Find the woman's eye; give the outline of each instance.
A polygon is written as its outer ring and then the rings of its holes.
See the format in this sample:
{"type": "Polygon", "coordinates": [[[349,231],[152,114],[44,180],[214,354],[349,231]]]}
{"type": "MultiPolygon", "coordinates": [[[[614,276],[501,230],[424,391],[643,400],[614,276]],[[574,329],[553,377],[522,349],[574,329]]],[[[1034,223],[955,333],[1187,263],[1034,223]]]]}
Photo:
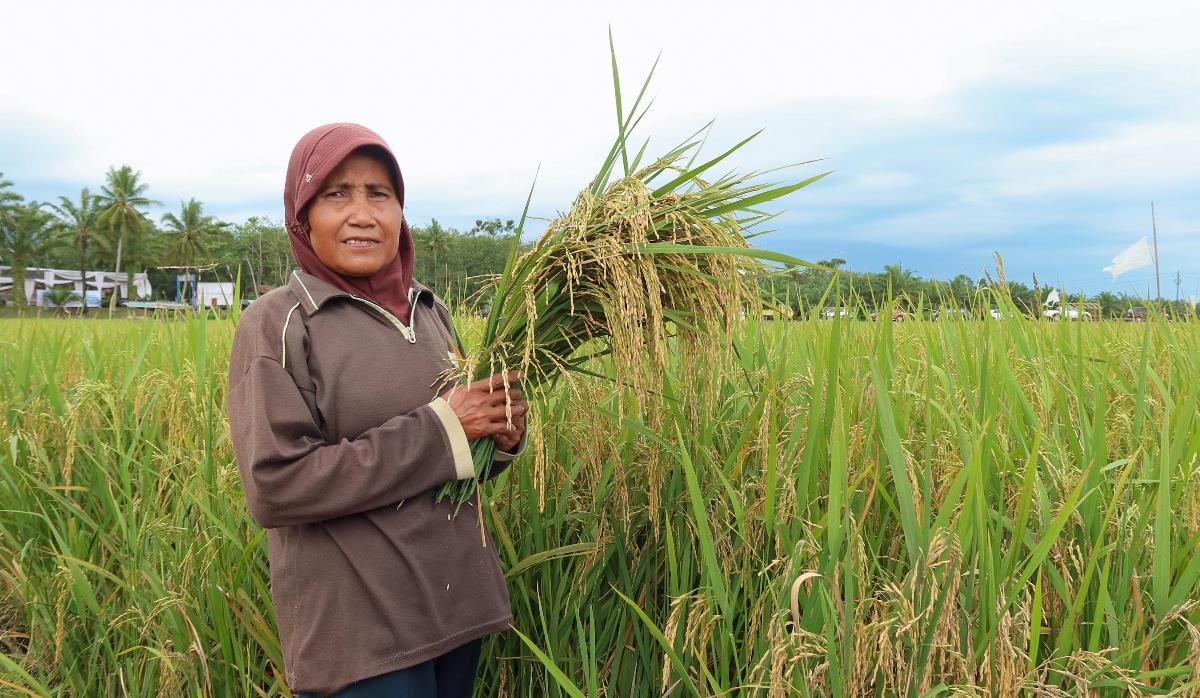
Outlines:
{"type": "Polygon", "coordinates": [[[341,196],[345,193],[339,190],[336,190],[328,192],[324,195],[327,198],[336,198],[341,196]]]}

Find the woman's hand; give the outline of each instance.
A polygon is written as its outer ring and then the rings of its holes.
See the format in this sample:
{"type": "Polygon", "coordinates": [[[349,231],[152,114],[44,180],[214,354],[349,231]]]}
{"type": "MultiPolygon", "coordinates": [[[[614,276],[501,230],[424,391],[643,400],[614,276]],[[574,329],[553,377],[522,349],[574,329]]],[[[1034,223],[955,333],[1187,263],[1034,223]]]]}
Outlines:
{"type": "Polygon", "coordinates": [[[493,435],[493,439],[498,450],[510,453],[516,448],[525,432],[526,428],[526,414],[521,414],[519,417],[514,414],[512,421],[512,430],[493,435]]]}
{"type": "Polygon", "coordinates": [[[468,440],[488,436],[496,436],[497,447],[504,450],[501,440],[510,447],[515,447],[525,426],[525,416],[528,411],[528,402],[522,398],[521,391],[512,386],[519,380],[519,373],[511,370],[507,375],[507,382],[510,387],[505,391],[505,374],[499,374],[465,385],[454,386],[442,395],[458,417],[468,440]],[[510,407],[514,428],[520,425],[519,429],[509,430],[505,403],[510,407]]]}

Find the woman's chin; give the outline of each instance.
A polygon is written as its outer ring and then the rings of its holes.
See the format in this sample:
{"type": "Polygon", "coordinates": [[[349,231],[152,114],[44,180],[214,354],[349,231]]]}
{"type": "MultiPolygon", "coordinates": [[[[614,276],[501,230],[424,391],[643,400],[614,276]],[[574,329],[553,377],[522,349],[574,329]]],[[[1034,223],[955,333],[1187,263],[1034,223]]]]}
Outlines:
{"type": "Polygon", "coordinates": [[[376,255],[372,256],[364,255],[346,255],[337,260],[336,264],[328,265],[342,275],[354,277],[366,277],[374,275],[386,267],[391,260],[382,260],[376,255]]]}

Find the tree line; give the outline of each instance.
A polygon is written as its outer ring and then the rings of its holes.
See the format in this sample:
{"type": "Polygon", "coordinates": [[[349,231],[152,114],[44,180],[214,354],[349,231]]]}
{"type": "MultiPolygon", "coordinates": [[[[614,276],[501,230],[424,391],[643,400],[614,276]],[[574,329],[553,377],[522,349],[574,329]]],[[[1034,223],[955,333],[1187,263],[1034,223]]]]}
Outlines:
{"type": "MultiPolygon", "coordinates": [[[[149,197],[149,187],[140,171],[125,165],[110,168],[98,189],[83,188],[76,197],[60,196],[56,202],[27,201],[0,172],[0,264],[12,267],[13,289],[10,302],[23,306],[25,270],[31,267],[128,272],[128,297],[135,298],[132,272],[146,271],[154,291],[152,299],[175,300],[177,275],[185,268],[196,269],[200,280],[234,281],[240,277],[244,298],[283,284],[294,265],[288,234],[280,221],[255,216],[238,225],[208,215],[203,203],[193,198],[179,203],[179,211],[162,213],[156,222],[149,211],[161,203],[149,197]]],[[[477,220],[471,229],[462,232],[433,220],[428,226],[412,226],[416,256],[415,277],[446,298],[461,299],[478,290],[487,276],[501,272],[514,240],[514,221],[492,218],[477,220]]],[[[110,294],[106,302],[115,305],[116,294],[110,294]]]]}
{"type": "Polygon", "coordinates": [[[962,274],[946,280],[924,278],[899,265],[885,265],[882,272],[854,272],[845,269],[846,259],[834,258],[817,261],[816,268],[792,266],[781,272],[762,277],[760,281],[779,307],[797,316],[816,307],[832,307],[849,303],[848,299],[868,310],[876,310],[893,303],[901,310],[911,312],[948,308],[977,309],[984,303],[989,303],[996,292],[1009,297],[1018,310],[1031,317],[1040,317],[1047,297],[1051,291],[1058,290],[1062,306],[1085,305],[1097,311],[1093,317],[1120,318],[1131,308],[1156,306],[1158,311],[1183,316],[1193,314],[1194,308],[1185,301],[1152,301],[1134,295],[1104,291],[1092,295],[1041,285],[1035,275],[1029,284],[1004,278],[1001,261],[997,259],[998,273],[977,278],[962,274]]]}
{"type": "MultiPolygon", "coordinates": [[[[175,299],[178,267],[200,268],[201,280],[241,281],[244,298],[283,284],[294,265],[288,236],[281,222],[257,216],[235,225],[207,214],[202,203],[194,198],[180,202],[178,211],[163,213],[155,222],[148,210],[161,204],[152,198],[141,172],[124,165],[109,168],[99,189],[83,188],[76,197],[59,196],[57,202],[26,201],[0,173],[0,264],[11,266],[14,290],[23,288],[25,268],[38,267],[81,270],[147,271],[156,299],[175,299]]],[[[974,307],[981,289],[1003,287],[1018,307],[1031,316],[1038,316],[1049,287],[1002,279],[975,279],[962,273],[947,281],[923,278],[897,264],[885,266],[882,272],[849,272],[844,258],[818,261],[819,268],[795,267],[760,277],[760,283],[777,304],[797,314],[819,305],[835,305],[852,296],[871,310],[896,301],[912,310],[943,306],[974,307]]],[[[411,227],[416,251],[414,276],[447,300],[465,300],[481,287],[488,276],[501,272],[514,242],[514,220],[478,219],[472,228],[463,232],[433,220],[428,225],[411,227]]],[[[1062,293],[1064,303],[1090,303],[1102,317],[1115,317],[1147,302],[1134,296],[1104,292],[1090,296],[1062,293]]],[[[1188,313],[1193,310],[1183,304],[1162,304],[1160,309],[1188,313]]],[[[25,301],[23,293],[13,292],[12,301],[19,306],[25,301]]],[[[128,296],[134,297],[132,273],[128,277],[128,296]]],[[[115,293],[107,300],[115,305],[115,293]]]]}

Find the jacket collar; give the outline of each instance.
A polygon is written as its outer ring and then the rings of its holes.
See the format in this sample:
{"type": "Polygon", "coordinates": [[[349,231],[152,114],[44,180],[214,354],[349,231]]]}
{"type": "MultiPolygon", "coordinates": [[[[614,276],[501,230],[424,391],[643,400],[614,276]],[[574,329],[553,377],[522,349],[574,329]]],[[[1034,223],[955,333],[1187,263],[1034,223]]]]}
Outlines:
{"type": "MultiPolygon", "coordinates": [[[[353,295],[325,281],[299,269],[294,269],[288,280],[288,286],[292,293],[309,314],[317,312],[329,299],[337,297],[349,297],[353,295]]],[[[414,296],[428,306],[432,306],[434,299],[434,292],[414,279],[411,283],[410,298],[414,296]]]]}

